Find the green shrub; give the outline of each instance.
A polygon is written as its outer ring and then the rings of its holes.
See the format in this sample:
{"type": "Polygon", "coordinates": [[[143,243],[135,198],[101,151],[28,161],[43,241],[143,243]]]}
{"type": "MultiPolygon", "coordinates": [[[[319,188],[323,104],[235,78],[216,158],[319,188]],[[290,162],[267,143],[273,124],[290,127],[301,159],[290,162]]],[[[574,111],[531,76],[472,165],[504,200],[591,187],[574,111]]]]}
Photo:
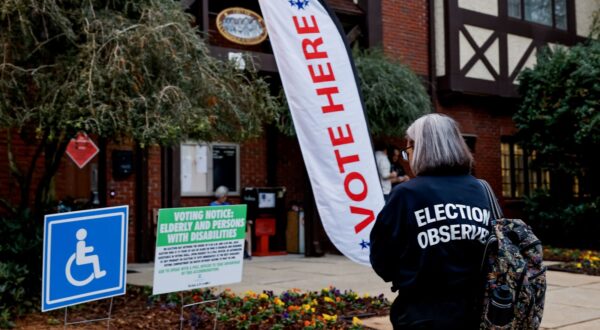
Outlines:
{"type": "Polygon", "coordinates": [[[590,249],[600,249],[600,238],[598,234],[600,231],[600,198],[573,202],[571,201],[561,201],[548,193],[540,191],[525,199],[525,211],[528,216],[528,222],[545,245],[549,244],[558,247],[564,247],[590,249]]]}
{"type": "Polygon", "coordinates": [[[15,312],[19,313],[27,307],[31,307],[31,302],[27,300],[26,291],[24,285],[29,272],[26,266],[10,261],[8,262],[0,261],[0,309],[2,312],[0,315],[0,327],[5,328],[11,328],[15,326],[11,319],[15,312]]]}
{"type": "Polygon", "coordinates": [[[0,327],[7,328],[14,326],[12,319],[17,316],[30,311],[38,305],[41,285],[42,253],[42,234],[40,226],[34,226],[29,216],[30,212],[25,212],[21,217],[5,218],[0,218],[0,261],[0,327]]]}
{"type": "Polygon", "coordinates": [[[600,146],[600,65],[600,41],[590,39],[585,42],[568,48],[547,49],[539,54],[536,66],[523,71],[519,78],[520,82],[519,90],[522,97],[521,105],[513,118],[518,129],[519,144],[526,150],[535,152],[535,160],[532,164],[531,169],[547,169],[550,173],[550,187],[548,193],[537,193],[526,200],[526,216],[543,241],[561,247],[600,248],[600,241],[596,236],[600,229],[600,211],[598,207],[600,200],[600,171],[600,158],[596,156],[600,146]],[[577,181],[577,193],[572,189],[577,181]]]}

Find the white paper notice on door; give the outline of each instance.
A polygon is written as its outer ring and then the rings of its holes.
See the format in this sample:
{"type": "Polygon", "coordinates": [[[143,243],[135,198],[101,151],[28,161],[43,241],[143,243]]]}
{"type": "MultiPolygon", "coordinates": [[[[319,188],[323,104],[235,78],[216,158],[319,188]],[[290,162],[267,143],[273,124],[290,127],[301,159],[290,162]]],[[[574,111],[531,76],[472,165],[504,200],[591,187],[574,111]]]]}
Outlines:
{"type": "Polygon", "coordinates": [[[204,174],[208,172],[208,147],[205,145],[197,145],[195,148],[195,167],[196,173],[200,174],[204,174]]]}

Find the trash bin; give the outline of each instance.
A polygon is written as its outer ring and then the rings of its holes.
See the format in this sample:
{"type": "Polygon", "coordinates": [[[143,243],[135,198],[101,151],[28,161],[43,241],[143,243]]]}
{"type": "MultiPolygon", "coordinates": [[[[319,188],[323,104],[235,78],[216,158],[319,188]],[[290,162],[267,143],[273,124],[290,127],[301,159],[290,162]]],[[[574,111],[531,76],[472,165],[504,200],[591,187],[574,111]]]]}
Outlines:
{"type": "Polygon", "coordinates": [[[252,231],[252,255],[256,256],[279,255],[286,254],[286,233],[287,221],[285,209],[285,187],[245,187],[242,192],[242,200],[247,206],[247,220],[253,222],[252,231]]]}

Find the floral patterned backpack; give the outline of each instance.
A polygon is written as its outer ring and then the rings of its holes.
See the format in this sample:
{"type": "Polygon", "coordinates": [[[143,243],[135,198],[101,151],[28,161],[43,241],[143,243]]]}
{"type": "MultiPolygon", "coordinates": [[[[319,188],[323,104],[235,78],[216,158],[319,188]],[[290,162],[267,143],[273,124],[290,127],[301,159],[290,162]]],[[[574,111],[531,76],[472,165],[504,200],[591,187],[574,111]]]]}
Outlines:
{"type": "Polygon", "coordinates": [[[480,180],[491,204],[491,210],[495,219],[492,223],[494,227],[487,241],[486,250],[482,264],[482,272],[486,275],[480,329],[538,329],[542,319],[546,287],[546,268],[543,264],[543,252],[541,241],[535,236],[530,227],[521,220],[503,218],[502,213],[495,197],[487,182],[480,180]]]}

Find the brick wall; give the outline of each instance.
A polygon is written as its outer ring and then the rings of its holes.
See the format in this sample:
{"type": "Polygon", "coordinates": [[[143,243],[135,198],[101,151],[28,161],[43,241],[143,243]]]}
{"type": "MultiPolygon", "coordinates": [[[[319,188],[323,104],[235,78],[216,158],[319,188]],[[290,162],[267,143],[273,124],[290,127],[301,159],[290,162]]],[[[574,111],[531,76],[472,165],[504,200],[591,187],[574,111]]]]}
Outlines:
{"type": "Polygon", "coordinates": [[[384,0],[382,3],[382,20],[383,42],[384,49],[386,54],[394,58],[399,58],[402,63],[406,64],[419,75],[427,76],[429,72],[428,41],[429,22],[428,11],[428,1],[422,0],[384,0]]]}
{"type": "MultiPolygon", "coordinates": [[[[10,173],[10,169],[8,159],[7,141],[9,132],[4,130],[0,132],[0,197],[16,206],[20,201],[20,190],[16,180],[10,173]]],[[[13,132],[11,136],[12,152],[12,156],[20,171],[24,174],[29,168],[32,158],[37,146],[37,141],[32,137],[30,141],[26,141],[20,138],[19,134],[13,132]]],[[[43,173],[42,168],[43,168],[44,158],[42,154],[36,163],[32,178],[32,186],[36,187],[43,173]]],[[[29,196],[31,204],[35,197],[35,191],[31,190],[29,196]]],[[[33,136],[33,134],[24,134],[26,135],[33,136]]]]}
{"type": "MultiPolygon", "coordinates": [[[[116,180],[112,177],[111,164],[112,149],[133,150],[131,144],[121,145],[111,145],[107,147],[107,206],[129,205],[130,218],[128,238],[129,239],[128,260],[134,262],[135,244],[135,221],[136,217],[135,202],[135,174],[123,180],[116,180]],[[109,194],[112,189],[116,194],[113,198],[109,194]]],[[[72,185],[79,185],[81,180],[86,180],[85,184],[89,184],[89,164],[81,170],[77,169],[68,156],[64,155],[59,169],[54,179],[54,199],[61,200],[67,197],[72,197],[72,185]]],[[[10,177],[6,146],[7,132],[3,131],[0,135],[0,197],[8,200],[15,204],[20,201],[19,190],[14,179],[10,177]]],[[[22,170],[26,170],[30,163],[36,146],[34,139],[28,143],[16,134],[12,134],[12,147],[14,159],[22,170]]],[[[38,160],[36,169],[34,173],[32,187],[36,187],[42,174],[43,156],[38,160]]],[[[153,205],[160,205],[160,186],[157,187],[158,200],[153,197],[153,205]]],[[[158,186],[160,184],[160,166],[155,166],[158,172],[158,186]]],[[[33,204],[34,190],[30,192],[31,203],[33,204]]],[[[98,162],[97,156],[91,162],[98,162]]]]}
{"type": "Polygon", "coordinates": [[[107,172],[106,177],[107,181],[106,185],[107,189],[106,194],[106,207],[112,206],[129,205],[129,218],[128,241],[128,262],[132,262],[135,261],[136,234],[136,213],[135,184],[135,172],[131,175],[124,179],[117,179],[113,177],[112,168],[112,150],[133,150],[133,144],[107,144],[106,155],[107,172]]]}
{"type": "Polygon", "coordinates": [[[152,213],[153,209],[159,209],[161,206],[161,195],[162,191],[161,180],[161,148],[157,146],[151,146],[148,151],[148,185],[147,189],[148,197],[148,217],[152,220],[152,213]]]}
{"type": "MultiPolygon", "coordinates": [[[[240,184],[242,190],[245,187],[264,187],[267,183],[267,142],[264,135],[260,137],[252,139],[240,144],[240,184]]],[[[206,197],[181,197],[181,206],[185,207],[200,206],[205,206],[215,199],[211,196],[206,197]]],[[[228,200],[234,204],[241,202],[241,196],[229,196],[228,200]]]]}
{"type": "Polygon", "coordinates": [[[308,179],[304,162],[298,141],[296,137],[288,137],[281,134],[278,136],[277,155],[277,184],[286,187],[286,207],[288,207],[293,203],[300,205],[304,204],[305,193],[309,186],[308,179]]]}
{"type": "MultiPolygon", "coordinates": [[[[486,97],[456,94],[450,97],[435,95],[436,102],[435,111],[447,114],[454,118],[460,125],[463,133],[476,136],[475,154],[475,174],[489,182],[497,195],[501,196],[502,183],[500,157],[500,137],[506,135],[513,135],[516,130],[511,118],[515,107],[510,101],[496,99],[492,97],[486,97]]],[[[400,60],[421,76],[427,77],[429,73],[429,17],[428,8],[429,2],[424,0],[383,0],[382,5],[382,23],[384,51],[389,55],[400,60]]]]}
{"type": "Polygon", "coordinates": [[[478,177],[484,179],[489,182],[497,196],[501,199],[502,182],[501,173],[501,157],[500,150],[501,136],[506,135],[513,135],[516,131],[515,125],[512,121],[512,105],[490,98],[477,98],[473,96],[464,96],[448,104],[442,105],[438,103],[436,106],[436,111],[447,114],[456,120],[459,124],[463,134],[475,135],[476,139],[474,154],[475,161],[474,168],[474,174],[478,177]]]}

